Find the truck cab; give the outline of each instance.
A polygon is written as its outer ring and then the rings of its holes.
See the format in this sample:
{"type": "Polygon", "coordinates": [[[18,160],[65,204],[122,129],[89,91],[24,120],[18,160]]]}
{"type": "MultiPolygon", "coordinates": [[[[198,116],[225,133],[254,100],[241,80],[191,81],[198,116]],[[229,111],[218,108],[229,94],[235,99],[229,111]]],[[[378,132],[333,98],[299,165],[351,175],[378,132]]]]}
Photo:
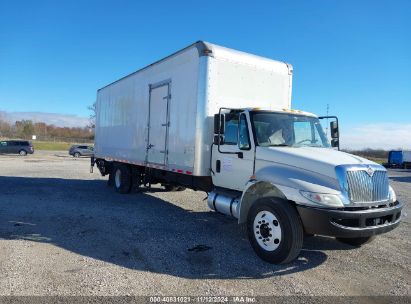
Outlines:
{"type": "Polygon", "coordinates": [[[389,185],[387,172],[384,167],[366,159],[336,150],[339,145],[337,121],[331,121],[330,128],[332,140],[330,145],[320,123],[320,118],[313,114],[296,110],[228,109],[222,108],[214,119],[214,142],[212,147],[211,174],[215,189],[209,196],[208,201],[209,207],[216,211],[236,217],[239,223],[244,225],[253,247],[257,254],[266,261],[277,263],[286,262],[294,259],[301,249],[304,234],[317,234],[337,237],[341,241],[354,245],[361,245],[372,240],[373,236],[394,229],[400,222],[402,204],[397,201],[394,191],[389,185]]]}

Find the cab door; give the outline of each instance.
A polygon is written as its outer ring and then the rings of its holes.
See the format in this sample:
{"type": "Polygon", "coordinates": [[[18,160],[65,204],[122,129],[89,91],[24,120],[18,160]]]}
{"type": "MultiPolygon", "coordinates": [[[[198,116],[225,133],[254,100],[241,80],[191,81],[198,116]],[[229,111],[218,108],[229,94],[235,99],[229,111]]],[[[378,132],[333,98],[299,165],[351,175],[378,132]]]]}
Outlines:
{"type": "Polygon", "coordinates": [[[224,143],[220,145],[220,149],[216,144],[213,145],[212,158],[212,174],[213,184],[218,187],[228,188],[234,190],[242,191],[254,172],[254,154],[255,150],[249,126],[249,117],[247,113],[236,113],[226,115],[224,141],[224,143]]]}

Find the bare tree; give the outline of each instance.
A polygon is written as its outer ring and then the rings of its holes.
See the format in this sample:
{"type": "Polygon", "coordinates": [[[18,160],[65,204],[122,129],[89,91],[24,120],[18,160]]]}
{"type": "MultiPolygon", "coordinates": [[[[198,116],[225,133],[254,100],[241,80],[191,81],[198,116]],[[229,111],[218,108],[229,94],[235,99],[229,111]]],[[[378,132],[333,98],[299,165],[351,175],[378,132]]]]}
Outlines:
{"type": "Polygon", "coordinates": [[[11,124],[7,121],[7,117],[5,112],[1,111],[0,112],[0,137],[6,137],[10,136],[11,130],[11,124]]]}
{"type": "Polygon", "coordinates": [[[89,116],[89,123],[88,127],[94,130],[96,122],[96,101],[91,105],[86,108],[92,113],[89,116]]]}

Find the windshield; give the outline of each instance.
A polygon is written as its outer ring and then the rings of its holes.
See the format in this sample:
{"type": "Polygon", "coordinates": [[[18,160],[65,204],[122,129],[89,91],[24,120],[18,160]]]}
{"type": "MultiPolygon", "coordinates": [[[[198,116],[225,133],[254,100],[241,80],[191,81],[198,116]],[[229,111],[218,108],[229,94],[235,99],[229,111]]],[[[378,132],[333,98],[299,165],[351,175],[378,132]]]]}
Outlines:
{"type": "Polygon", "coordinates": [[[314,117],[285,113],[263,112],[252,112],[252,117],[254,132],[256,136],[258,145],[263,146],[286,146],[299,147],[303,146],[318,147],[330,147],[330,146],[324,133],[318,118],[314,117]]]}

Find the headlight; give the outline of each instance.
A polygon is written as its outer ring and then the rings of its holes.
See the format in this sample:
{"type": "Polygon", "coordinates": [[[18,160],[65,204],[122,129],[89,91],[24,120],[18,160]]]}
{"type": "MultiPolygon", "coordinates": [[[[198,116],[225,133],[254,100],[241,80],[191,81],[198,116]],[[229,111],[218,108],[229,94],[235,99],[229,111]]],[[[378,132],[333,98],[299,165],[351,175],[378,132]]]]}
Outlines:
{"type": "Polygon", "coordinates": [[[307,199],[315,203],[332,207],[342,207],[344,206],[342,201],[339,195],[331,194],[318,193],[305,191],[300,190],[301,195],[307,199]]]}
{"type": "Polygon", "coordinates": [[[389,202],[392,203],[396,202],[397,200],[397,198],[395,192],[391,186],[389,186],[389,202]]]}

